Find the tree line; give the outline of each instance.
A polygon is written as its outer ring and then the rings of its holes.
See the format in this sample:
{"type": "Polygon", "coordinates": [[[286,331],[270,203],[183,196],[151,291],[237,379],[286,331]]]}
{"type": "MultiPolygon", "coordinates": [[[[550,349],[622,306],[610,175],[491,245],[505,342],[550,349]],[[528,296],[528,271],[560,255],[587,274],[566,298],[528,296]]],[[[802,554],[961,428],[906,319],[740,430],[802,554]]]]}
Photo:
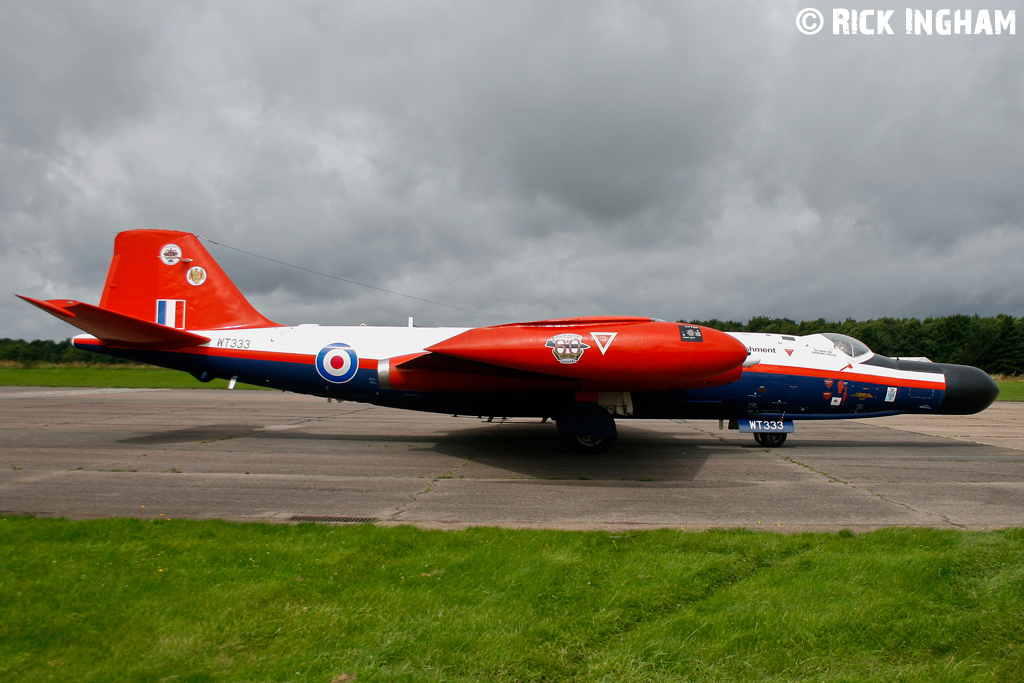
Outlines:
{"type": "Polygon", "coordinates": [[[29,341],[5,338],[0,340],[0,361],[17,363],[24,367],[30,367],[41,364],[56,364],[83,363],[109,365],[114,364],[131,364],[126,360],[82,350],[73,347],[68,340],[57,342],[50,340],[37,340],[29,341]]]}
{"type": "MultiPolygon", "coordinates": [[[[993,374],[1024,375],[1024,319],[1002,314],[993,317],[969,316],[963,314],[921,320],[914,318],[881,318],[864,321],[848,319],[842,322],[831,322],[824,319],[796,322],[788,318],[754,317],[745,324],[733,321],[711,320],[690,322],[725,331],[757,332],[803,335],[825,332],[837,332],[860,339],[875,352],[886,356],[925,357],[937,362],[973,365],[993,374]]],[[[101,364],[123,364],[129,361],[76,349],[67,341],[56,342],[48,340],[26,341],[0,338],[0,361],[14,362],[24,366],[79,362],[101,364]]]]}
{"type": "Polygon", "coordinates": [[[803,335],[827,332],[841,333],[861,340],[876,353],[887,356],[926,357],[935,362],[973,365],[993,374],[1024,375],[1024,319],[1002,314],[991,317],[960,315],[921,319],[912,318],[881,318],[864,321],[848,319],[842,322],[830,322],[822,319],[798,322],[785,318],[753,317],[745,324],[717,319],[690,322],[725,331],[755,332],[803,335]]]}

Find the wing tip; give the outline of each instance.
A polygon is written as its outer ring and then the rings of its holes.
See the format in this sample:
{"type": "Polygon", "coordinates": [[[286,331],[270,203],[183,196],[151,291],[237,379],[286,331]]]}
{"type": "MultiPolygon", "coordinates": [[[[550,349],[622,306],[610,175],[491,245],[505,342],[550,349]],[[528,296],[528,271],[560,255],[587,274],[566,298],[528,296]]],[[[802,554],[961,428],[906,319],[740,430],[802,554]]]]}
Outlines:
{"type": "Polygon", "coordinates": [[[66,302],[65,306],[70,306],[80,303],[72,300],[40,300],[15,293],[15,296],[53,315],[65,318],[74,318],[75,314],[55,302],[62,301],[66,302]]]}

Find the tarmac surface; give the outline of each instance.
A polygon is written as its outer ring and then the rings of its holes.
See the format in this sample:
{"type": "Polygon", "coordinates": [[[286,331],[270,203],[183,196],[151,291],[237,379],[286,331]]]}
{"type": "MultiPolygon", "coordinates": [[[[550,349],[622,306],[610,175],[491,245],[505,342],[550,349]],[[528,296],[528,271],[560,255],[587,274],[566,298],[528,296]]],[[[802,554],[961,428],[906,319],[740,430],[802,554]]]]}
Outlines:
{"type": "Polygon", "coordinates": [[[974,417],[921,416],[797,423],[797,431],[781,449],[765,449],[737,431],[721,431],[714,421],[618,421],[620,439],[606,455],[586,456],[567,453],[553,424],[530,420],[494,421],[411,412],[267,391],[159,390],[0,387],[0,513],[77,518],[114,517],[215,519],[288,523],[307,517],[326,517],[326,522],[369,518],[380,525],[409,524],[427,528],[482,526],[595,529],[747,527],[787,532],[909,526],[984,529],[1024,525],[1024,403],[999,403],[974,417]]]}

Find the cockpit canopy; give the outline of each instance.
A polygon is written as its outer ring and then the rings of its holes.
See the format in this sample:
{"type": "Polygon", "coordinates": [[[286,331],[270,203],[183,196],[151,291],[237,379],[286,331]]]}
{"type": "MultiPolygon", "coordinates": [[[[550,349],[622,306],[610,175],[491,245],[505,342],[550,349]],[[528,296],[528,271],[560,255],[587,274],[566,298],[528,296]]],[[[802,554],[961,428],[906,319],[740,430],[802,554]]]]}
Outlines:
{"type": "Polygon", "coordinates": [[[832,341],[837,349],[846,355],[855,358],[872,353],[870,349],[862,342],[852,337],[846,335],[835,333],[824,333],[821,335],[832,341]]]}

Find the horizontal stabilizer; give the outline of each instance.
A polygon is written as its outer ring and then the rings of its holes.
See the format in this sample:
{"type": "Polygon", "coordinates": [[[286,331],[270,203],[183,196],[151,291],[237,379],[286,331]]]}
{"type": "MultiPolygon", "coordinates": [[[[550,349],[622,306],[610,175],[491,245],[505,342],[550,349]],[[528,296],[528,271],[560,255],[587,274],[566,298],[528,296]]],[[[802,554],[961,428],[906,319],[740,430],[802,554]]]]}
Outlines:
{"type": "Polygon", "coordinates": [[[200,345],[209,342],[209,338],[73,300],[61,299],[43,301],[20,295],[15,295],[27,302],[96,337],[111,346],[144,349],[174,349],[200,345]]]}

